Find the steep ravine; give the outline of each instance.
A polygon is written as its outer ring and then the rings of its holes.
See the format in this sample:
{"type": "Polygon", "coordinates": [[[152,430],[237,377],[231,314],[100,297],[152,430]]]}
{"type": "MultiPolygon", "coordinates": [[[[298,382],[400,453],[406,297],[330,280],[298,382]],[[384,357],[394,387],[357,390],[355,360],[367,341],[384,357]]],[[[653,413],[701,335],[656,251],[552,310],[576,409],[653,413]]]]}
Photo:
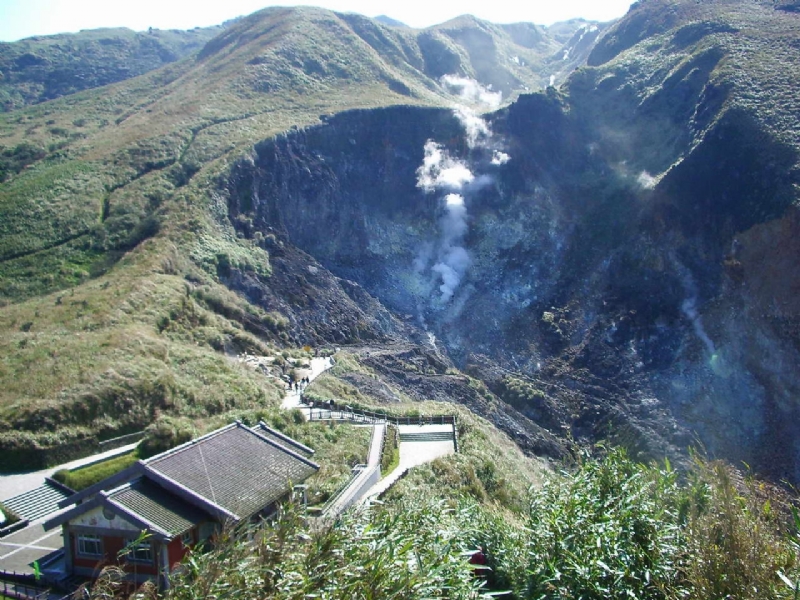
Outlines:
{"type": "Polygon", "coordinates": [[[746,463],[774,478],[800,479],[800,423],[797,400],[799,356],[796,289],[780,278],[781,258],[770,251],[777,235],[790,240],[799,220],[792,205],[798,153],[774,140],[741,111],[724,112],[687,147],[670,138],[660,152],[673,154],[676,164],[657,181],[640,169],[620,167],[624,147],[600,153],[596,130],[586,125],[576,103],[554,93],[528,96],[487,118],[493,134],[472,145],[452,111],[403,107],[343,113],[314,128],[292,132],[257,145],[251,158],[236,165],[223,185],[232,222],[241,235],[262,239],[280,261],[293,245],[311,256],[292,272],[298,294],[316,278],[315,263],[339,277],[337,289],[352,290],[337,319],[351,322],[340,335],[329,328],[331,306],[276,304],[280,283],[246,285],[232,278],[229,284],[270,310],[281,309],[322,339],[333,341],[410,340],[429,353],[444,352],[458,367],[483,380],[494,394],[512,404],[520,420],[506,429],[519,429],[525,414],[541,435],[528,449],[558,455],[557,442],[542,442],[569,434],[584,442],[610,437],[646,457],[677,455],[699,440],[711,454],[746,463]],[[446,199],[456,188],[440,185],[427,191],[418,185],[429,139],[453,164],[468,168],[474,179],[457,187],[463,199],[457,210],[446,199]],[[453,248],[463,249],[467,258],[460,266],[452,262],[453,248]],[[441,264],[451,265],[459,277],[447,281],[441,264]]]}

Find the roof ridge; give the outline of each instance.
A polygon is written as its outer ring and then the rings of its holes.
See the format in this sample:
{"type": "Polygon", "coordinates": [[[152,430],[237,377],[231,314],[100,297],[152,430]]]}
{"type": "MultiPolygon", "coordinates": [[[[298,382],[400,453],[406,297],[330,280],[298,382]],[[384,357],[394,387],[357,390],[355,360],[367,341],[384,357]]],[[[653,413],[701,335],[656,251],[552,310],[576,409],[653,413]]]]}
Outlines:
{"type": "Polygon", "coordinates": [[[321,469],[319,465],[291,449],[284,446],[275,441],[270,439],[251,428],[238,421],[237,420],[237,425],[241,427],[244,430],[273,446],[281,450],[295,458],[318,470],[321,469]]]}
{"type": "Polygon", "coordinates": [[[172,539],[174,536],[137,512],[121,504],[108,496],[104,496],[101,503],[109,505],[115,510],[125,515],[134,521],[139,521],[134,525],[144,525],[146,529],[149,529],[160,537],[167,539],[172,539]]]}
{"type": "MultiPolygon", "coordinates": [[[[167,491],[178,496],[184,494],[199,504],[198,508],[210,513],[216,512],[223,516],[238,521],[242,518],[220,504],[195,491],[164,473],[149,465],[145,465],[146,473],[146,477],[167,491]]],[[[186,498],[184,498],[185,501],[192,502],[186,498]]]]}
{"type": "MultiPolygon", "coordinates": [[[[267,425],[265,421],[260,420],[257,426],[275,435],[281,439],[284,440],[291,445],[298,447],[312,455],[316,453],[314,450],[280,431],[267,425]]],[[[255,429],[255,427],[251,429],[255,429]]]]}

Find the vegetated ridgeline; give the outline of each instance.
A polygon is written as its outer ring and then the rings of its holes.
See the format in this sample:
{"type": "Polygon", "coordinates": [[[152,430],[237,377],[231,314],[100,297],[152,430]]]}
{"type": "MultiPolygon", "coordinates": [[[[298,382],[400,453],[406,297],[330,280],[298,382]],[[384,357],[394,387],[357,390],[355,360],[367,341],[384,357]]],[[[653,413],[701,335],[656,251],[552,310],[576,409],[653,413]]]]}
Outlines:
{"type": "Polygon", "coordinates": [[[53,460],[56,451],[80,452],[95,439],[142,427],[168,413],[196,419],[277,404],[281,392],[262,375],[224,357],[244,351],[271,356],[286,346],[350,344],[356,369],[340,374],[339,393],[358,391],[367,403],[433,399],[459,402],[492,421],[529,453],[561,458],[602,438],[625,447],[637,458],[686,458],[685,449],[699,440],[712,455],[746,463],[770,478],[798,481],[798,307],[797,302],[798,88],[800,18],[791,3],[642,0],[607,30],[578,22],[570,34],[525,26],[500,27],[467,17],[424,31],[389,27],[365,18],[313,9],[268,9],[237,21],[189,58],[133,79],[2,114],[0,121],[4,181],[0,190],[0,377],[0,446],[8,462],[53,460]],[[578,47],[587,63],[570,75],[556,70],[578,47]],[[499,91],[514,102],[482,116],[463,107],[497,106],[499,91]]]}

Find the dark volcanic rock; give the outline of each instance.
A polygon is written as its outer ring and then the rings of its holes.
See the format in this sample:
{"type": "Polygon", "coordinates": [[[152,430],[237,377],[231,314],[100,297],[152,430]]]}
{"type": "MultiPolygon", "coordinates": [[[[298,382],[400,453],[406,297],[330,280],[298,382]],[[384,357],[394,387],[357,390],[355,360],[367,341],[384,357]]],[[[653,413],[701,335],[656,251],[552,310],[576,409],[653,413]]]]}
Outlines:
{"type": "MultiPolygon", "coordinates": [[[[430,340],[458,366],[487,384],[486,396],[447,372],[410,372],[389,354],[369,358],[372,367],[414,397],[456,400],[491,418],[530,450],[556,456],[565,452],[557,439],[567,434],[582,443],[611,438],[644,457],[676,456],[698,439],[712,455],[745,461],[775,478],[800,479],[800,432],[797,367],[800,361],[796,232],[800,154],[792,87],[777,89],[774,103],[730,66],[757,47],[772,53],[787,74],[799,56],[789,37],[800,25],[780,18],[768,3],[642,1],[598,43],[588,67],[574,74],[562,92],[528,95],[486,119],[494,134],[479,144],[469,144],[458,121],[449,111],[402,107],[337,115],[322,125],[258,144],[251,159],[235,166],[226,185],[232,223],[274,232],[309,254],[337,276],[354,282],[409,326],[405,331],[375,316],[369,330],[430,340]],[[461,237],[447,237],[446,189],[427,194],[416,185],[426,142],[433,139],[453,162],[471,170],[480,184],[465,187],[461,237]],[[443,295],[434,263],[458,243],[469,260],[450,296],[443,295]],[[784,31],[785,45],[762,39],[762,30],[784,31]],[[511,160],[495,161],[501,151],[511,160]]],[[[772,66],[762,61],[748,63],[756,74],[772,66]]],[[[363,298],[347,295],[363,311],[363,298]]],[[[333,334],[314,325],[322,338],[333,334]]]]}

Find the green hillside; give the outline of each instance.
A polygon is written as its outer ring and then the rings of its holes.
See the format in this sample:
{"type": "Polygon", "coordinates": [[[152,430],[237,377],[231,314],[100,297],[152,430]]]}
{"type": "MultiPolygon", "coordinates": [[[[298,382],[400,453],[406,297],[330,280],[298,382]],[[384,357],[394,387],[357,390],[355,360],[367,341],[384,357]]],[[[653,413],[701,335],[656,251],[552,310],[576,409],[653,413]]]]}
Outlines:
{"type": "Polygon", "coordinates": [[[204,44],[223,30],[224,26],[188,30],[151,30],[140,33],[125,28],[86,30],[79,33],[32,37],[13,43],[0,43],[0,110],[7,111],[134,77],[180,59],[199,50],[204,44]]]}

